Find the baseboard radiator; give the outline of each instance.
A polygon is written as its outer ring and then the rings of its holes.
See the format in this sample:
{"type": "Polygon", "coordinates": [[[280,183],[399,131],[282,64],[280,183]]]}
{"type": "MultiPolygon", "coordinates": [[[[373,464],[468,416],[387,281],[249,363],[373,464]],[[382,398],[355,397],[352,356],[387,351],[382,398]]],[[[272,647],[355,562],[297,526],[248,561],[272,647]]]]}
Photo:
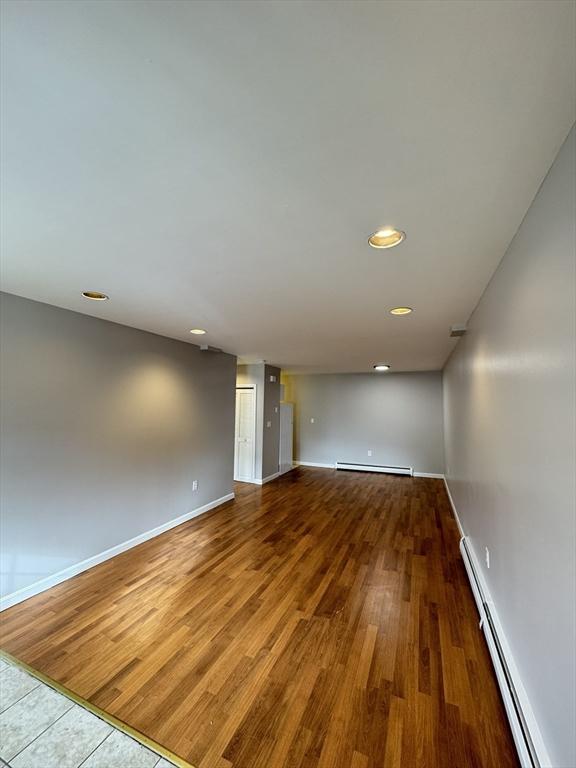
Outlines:
{"type": "Polygon", "coordinates": [[[470,551],[467,537],[463,536],[460,541],[460,549],[480,616],[480,626],[484,633],[501,691],[516,746],[520,757],[522,768],[542,768],[540,764],[513,681],[491,612],[482,590],[481,581],[476,571],[473,558],[470,551]]]}
{"type": "Polygon", "coordinates": [[[396,466],[376,465],[372,465],[356,463],[336,462],[336,469],[341,470],[347,470],[386,473],[397,474],[413,476],[413,468],[411,467],[396,466]]]}

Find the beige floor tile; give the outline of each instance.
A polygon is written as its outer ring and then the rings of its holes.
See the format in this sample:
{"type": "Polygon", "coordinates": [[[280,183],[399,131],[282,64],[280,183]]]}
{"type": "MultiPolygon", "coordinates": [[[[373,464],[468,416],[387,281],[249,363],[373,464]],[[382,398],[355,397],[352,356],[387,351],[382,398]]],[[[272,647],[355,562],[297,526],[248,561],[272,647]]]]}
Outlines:
{"type": "Polygon", "coordinates": [[[173,764],[109,725],[61,694],[17,667],[0,659],[0,768],[5,765],[9,768],[89,768],[174,768],[173,764]]]}
{"type": "Polygon", "coordinates": [[[155,768],[159,758],[157,754],[152,752],[128,736],[118,731],[114,731],[82,764],[82,768],[155,768]]]}
{"type": "Polygon", "coordinates": [[[8,761],[21,751],[75,704],[71,701],[45,685],[40,685],[0,714],[0,757],[8,761]]]}
{"type": "Polygon", "coordinates": [[[104,740],[113,731],[112,727],[89,712],[75,705],[11,761],[12,768],[77,768],[104,740]]]}
{"type": "Polygon", "coordinates": [[[16,667],[8,666],[0,672],[0,713],[11,706],[28,693],[39,686],[40,682],[16,667]]]}

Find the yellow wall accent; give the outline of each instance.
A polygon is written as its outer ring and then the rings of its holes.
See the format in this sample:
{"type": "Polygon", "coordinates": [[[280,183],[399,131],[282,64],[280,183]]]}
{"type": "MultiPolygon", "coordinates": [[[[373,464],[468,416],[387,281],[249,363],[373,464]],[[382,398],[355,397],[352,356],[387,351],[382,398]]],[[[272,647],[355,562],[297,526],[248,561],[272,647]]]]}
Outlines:
{"type": "Polygon", "coordinates": [[[294,377],[283,372],[281,374],[280,381],[284,388],[284,393],[283,397],[282,402],[295,402],[294,377]]]}

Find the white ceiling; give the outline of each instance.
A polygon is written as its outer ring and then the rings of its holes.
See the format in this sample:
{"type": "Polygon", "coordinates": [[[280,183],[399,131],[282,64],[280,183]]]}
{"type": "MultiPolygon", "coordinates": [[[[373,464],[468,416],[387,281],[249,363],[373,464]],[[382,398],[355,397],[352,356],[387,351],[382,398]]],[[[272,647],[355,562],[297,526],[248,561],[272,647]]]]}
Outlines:
{"type": "Polygon", "coordinates": [[[204,2],[7,0],[3,5],[3,206],[2,277],[5,291],[195,343],[187,329],[207,327],[206,341],[249,360],[265,359],[290,370],[363,371],[378,361],[390,362],[395,370],[440,369],[453,346],[448,326],[467,319],[510,241],[575,118],[574,3],[553,0],[370,2],[356,1],[204,2]],[[406,230],[407,241],[392,251],[376,251],[367,246],[367,235],[384,224],[406,230]],[[79,296],[86,288],[111,294],[109,303],[88,302],[79,296]],[[389,307],[412,305],[411,317],[391,317],[389,307]]]}

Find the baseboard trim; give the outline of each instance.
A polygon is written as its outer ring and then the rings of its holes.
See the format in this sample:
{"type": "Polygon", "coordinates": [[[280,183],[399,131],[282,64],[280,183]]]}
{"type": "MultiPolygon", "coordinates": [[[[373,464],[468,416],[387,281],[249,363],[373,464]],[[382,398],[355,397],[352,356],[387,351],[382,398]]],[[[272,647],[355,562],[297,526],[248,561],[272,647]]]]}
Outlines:
{"type": "Polygon", "coordinates": [[[500,620],[496,607],[481,567],[480,562],[471,539],[465,532],[460,519],[449,487],[448,480],[444,478],[447,495],[461,535],[465,540],[473,570],[472,575],[466,567],[466,572],[475,596],[478,589],[482,599],[488,608],[488,613],[477,603],[486,640],[509,720],[522,768],[533,768],[534,764],[526,748],[524,737],[521,733],[513,709],[513,704],[509,687],[493,640],[487,626],[489,614],[513,686],[521,709],[523,718],[541,768],[548,768],[552,764],[535,716],[500,620]],[[477,584],[472,583],[475,577],[477,584]]]}
{"type": "Polygon", "coordinates": [[[22,589],[7,595],[0,599],[0,612],[9,608],[47,590],[85,571],[159,535],[223,504],[235,498],[232,492],[176,518],[117,545],[54,574],[22,589]]]}
{"type": "Polygon", "coordinates": [[[253,482],[258,485],[263,485],[273,480],[274,480],[283,474],[279,471],[266,477],[261,479],[255,479],[253,482]]]}
{"type": "Polygon", "coordinates": [[[335,469],[335,463],[320,463],[316,462],[298,461],[294,461],[295,466],[302,466],[313,467],[326,468],[335,469]]]}
{"type": "Polygon", "coordinates": [[[464,530],[463,528],[449,487],[448,482],[446,477],[444,477],[444,483],[446,491],[452,510],[455,519],[460,533],[461,537],[465,536],[464,530]]]}
{"type": "MultiPolygon", "coordinates": [[[[335,463],[323,463],[303,461],[294,461],[294,466],[298,466],[317,467],[324,468],[335,469],[336,465],[335,463]]],[[[413,477],[434,478],[446,480],[444,474],[434,473],[419,472],[413,471],[413,477]]]]}
{"type": "Polygon", "coordinates": [[[385,474],[392,474],[413,477],[414,474],[412,466],[394,466],[344,462],[338,461],[336,464],[336,469],[343,471],[363,472],[385,474]]]}

